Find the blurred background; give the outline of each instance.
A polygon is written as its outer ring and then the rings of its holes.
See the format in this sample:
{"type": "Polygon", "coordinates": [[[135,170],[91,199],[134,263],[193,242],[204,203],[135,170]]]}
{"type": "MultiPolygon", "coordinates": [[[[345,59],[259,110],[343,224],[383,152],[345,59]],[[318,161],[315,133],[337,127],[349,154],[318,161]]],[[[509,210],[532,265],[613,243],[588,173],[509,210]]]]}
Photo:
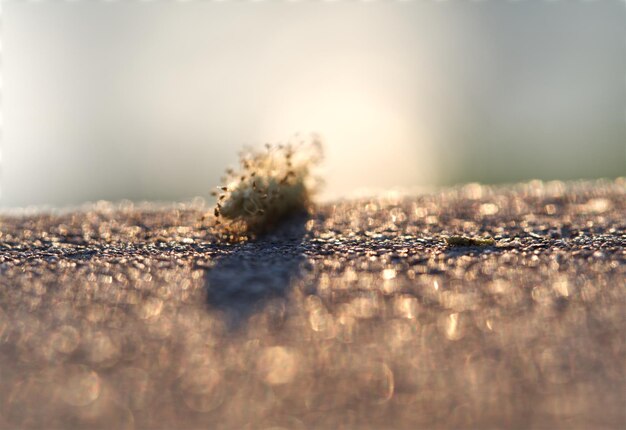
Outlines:
{"type": "Polygon", "coordinates": [[[319,132],[326,141],[326,198],[349,196],[365,189],[429,187],[466,182],[500,183],[532,179],[610,178],[626,174],[626,9],[624,1],[552,1],[258,2],[3,2],[2,55],[3,122],[0,207],[36,205],[64,206],[99,200],[181,200],[208,195],[227,166],[237,164],[237,153],[243,146],[284,141],[295,133],[319,132]]]}

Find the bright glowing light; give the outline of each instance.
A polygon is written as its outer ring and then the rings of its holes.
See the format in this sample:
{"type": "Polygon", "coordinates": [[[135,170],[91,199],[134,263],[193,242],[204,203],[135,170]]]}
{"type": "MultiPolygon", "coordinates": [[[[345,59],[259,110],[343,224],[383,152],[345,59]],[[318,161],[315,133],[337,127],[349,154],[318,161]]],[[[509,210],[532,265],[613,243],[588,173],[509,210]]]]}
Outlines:
{"type": "Polygon", "coordinates": [[[323,197],[330,198],[348,194],[358,189],[375,187],[381,189],[409,183],[418,184],[430,184],[434,182],[434,172],[429,166],[433,165],[432,143],[425,128],[420,127],[418,115],[404,107],[406,100],[394,98],[397,91],[369,86],[367,82],[358,82],[356,69],[354,75],[334,77],[329,83],[323,80],[316,85],[316,76],[305,76],[286,83],[275,108],[266,112],[260,134],[274,140],[284,138],[285,130],[307,132],[312,131],[319,132],[324,139],[327,155],[324,165],[326,184],[323,197]]]}

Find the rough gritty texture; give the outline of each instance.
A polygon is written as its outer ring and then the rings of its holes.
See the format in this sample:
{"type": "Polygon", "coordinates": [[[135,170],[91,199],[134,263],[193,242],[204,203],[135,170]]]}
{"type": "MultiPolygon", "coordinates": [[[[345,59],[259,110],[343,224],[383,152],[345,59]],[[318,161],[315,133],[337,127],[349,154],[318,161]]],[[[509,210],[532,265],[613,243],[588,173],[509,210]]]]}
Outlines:
{"type": "Polygon", "coordinates": [[[100,204],[86,211],[52,215],[4,215],[0,220],[0,428],[284,428],[288,429],[441,428],[624,428],[626,421],[626,187],[623,179],[614,182],[528,184],[496,189],[472,185],[427,196],[382,198],[323,205],[308,219],[294,219],[273,235],[249,242],[229,245],[199,223],[203,208],[180,204],[164,208],[100,204]],[[446,234],[492,235],[497,245],[482,247],[448,247],[443,239],[446,234]]]}

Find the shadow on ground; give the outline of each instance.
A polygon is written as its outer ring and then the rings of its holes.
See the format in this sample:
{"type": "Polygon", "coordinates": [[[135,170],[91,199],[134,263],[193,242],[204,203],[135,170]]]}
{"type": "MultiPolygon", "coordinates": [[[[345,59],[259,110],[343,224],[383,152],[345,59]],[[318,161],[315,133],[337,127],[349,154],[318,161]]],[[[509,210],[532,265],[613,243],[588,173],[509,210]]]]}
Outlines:
{"type": "Polygon", "coordinates": [[[217,260],[216,264],[205,274],[205,285],[208,305],[211,310],[218,310],[224,314],[228,326],[232,331],[241,328],[252,314],[264,308],[269,301],[279,298],[285,298],[296,280],[300,278],[301,268],[304,258],[302,251],[302,243],[306,232],[305,225],[308,219],[306,215],[301,215],[282,224],[278,229],[255,240],[238,245],[230,254],[217,260]]]}
{"type": "Polygon", "coordinates": [[[449,246],[442,251],[448,257],[453,258],[465,256],[478,256],[488,254],[496,253],[501,250],[494,245],[488,246],[449,246]]]}

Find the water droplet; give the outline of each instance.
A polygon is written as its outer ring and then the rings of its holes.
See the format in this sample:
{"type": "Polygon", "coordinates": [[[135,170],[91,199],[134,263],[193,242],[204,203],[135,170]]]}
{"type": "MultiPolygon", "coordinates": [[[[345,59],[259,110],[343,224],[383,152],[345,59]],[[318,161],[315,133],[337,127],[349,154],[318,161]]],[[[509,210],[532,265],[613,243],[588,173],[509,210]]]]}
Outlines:
{"type": "Polygon", "coordinates": [[[481,215],[492,215],[496,214],[499,210],[499,208],[496,204],[490,203],[485,203],[481,205],[480,206],[480,211],[481,215]]]}
{"type": "Polygon", "coordinates": [[[396,297],[393,302],[394,310],[394,314],[402,318],[413,319],[416,317],[418,309],[418,302],[416,298],[411,296],[406,295],[404,296],[396,297]]]}
{"type": "Polygon", "coordinates": [[[85,406],[90,404],[96,400],[99,396],[101,391],[101,384],[100,379],[97,373],[82,365],[75,365],[68,368],[64,377],[64,381],[60,391],[63,401],[72,406],[85,406]]]}
{"type": "Polygon", "coordinates": [[[141,303],[138,308],[137,311],[138,316],[142,319],[146,319],[153,318],[157,316],[161,313],[163,306],[163,301],[156,297],[150,297],[141,303]]]}
{"type": "Polygon", "coordinates": [[[188,408],[198,412],[208,412],[221,404],[223,397],[223,387],[219,387],[222,379],[220,373],[212,367],[207,365],[190,368],[183,377],[181,381],[181,389],[183,392],[183,401],[188,408]]]}
{"type": "Polygon", "coordinates": [[[91,362],[103,366],[111,366],[118,360],[120,351],[119,346],[109,335],[104,332],[98,332],[93,334],[87,346],[88,350],[88,357],[91,362]]]}
{"type": "Polygon", "coordinates": [[[465,333],[464,321],[459,313],[454,313],[446,315],[439,318],[438,324],[440,331],[444,334],[447,339],[454,341],[461,339],[465,333]]]}
{"type": "Polygon", "coordinates": [[[385,269],[384,271],[383,269],[382,276],[384,280],[387,280],[394,279],[396,276],[396,270],[394,269],[385,269]]]}
{"type": "Polygon", "coordinates": [[[260,377],[267,383],[271,385],[285,384],[291,382],[298,370],[298,361],[295,353],[288,348],[277,346],[263,349],[257,364],[257,367],[260,377]]]}
{"type": "Polygon", "coordinates": [[[318,308],[310,311],[309,316],[309,322],[313,330],[321,334],[326,338],[330,338],[334,337],[334,322],[332,316],[323,308],[318,308]]]}
{"type": "Polygon", "coordinates": [[[553,288],[557,294],[563,297],[568,297],[569,295],[569,283],[567,279],[562,279],[557,281],[553,284],[553,288]]]}
{"type": "Polygon", "coordinates": [[[55,350],[64,354],[69,354],[73,352],[77,347],[80,341],[80,335],[77,329],[72,326],[68,325],[63,325],[56,330],[52,335],[52,344],[55,350]]]}

